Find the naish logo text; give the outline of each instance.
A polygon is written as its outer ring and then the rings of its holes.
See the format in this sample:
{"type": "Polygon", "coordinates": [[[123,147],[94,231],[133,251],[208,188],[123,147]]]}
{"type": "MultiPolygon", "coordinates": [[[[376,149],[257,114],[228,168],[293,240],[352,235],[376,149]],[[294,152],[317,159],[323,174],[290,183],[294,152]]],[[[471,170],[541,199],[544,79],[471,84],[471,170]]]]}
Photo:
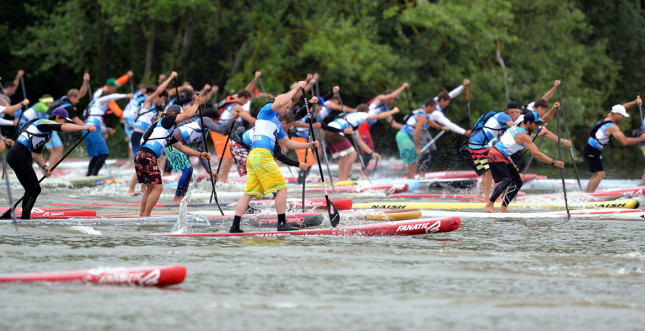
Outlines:
{"type": "Polygon", "coordinates": [[[123,284],[145,286],[154,286],[159,283],[160,273],[160,269],[155,269],[151,271],[131,271],[124,269],[97,269],[89,271],[86,281],[92,280],[96,283],[101,284],[123,284]]]}
{"type": "Polygon", "coordinates": [[[423,229],[425,229],[425,233],[434,233],[439,231],[441,225],[441,221],[437,221],[433,223],[420,223],[416,224],[402,225],[397,228],[396,232],[405,232],[418,230],[423,229]]]}
{"type": "Polygon", "coordinates": [[[405,209],[405,205],[395,204],[391,205],[385,204],[381,205],[372,205],[371,204],[370,209],[405,209]]]}

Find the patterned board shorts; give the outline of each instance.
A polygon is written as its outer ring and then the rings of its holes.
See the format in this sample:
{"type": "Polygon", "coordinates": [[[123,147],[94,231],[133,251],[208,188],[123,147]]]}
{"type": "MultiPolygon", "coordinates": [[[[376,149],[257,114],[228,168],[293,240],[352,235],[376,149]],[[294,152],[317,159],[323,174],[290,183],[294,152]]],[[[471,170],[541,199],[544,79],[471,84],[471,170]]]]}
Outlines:
{"type": "Polygon", "coordinates": [[[419,156],[417,153],[416,146],[414,142],[410,136],[406,133],[402,131],[398,131],[395,138],[401,159],[404,164],[407,165],[415,164],[419,158],[419,156]]]}
{"type": "Polygon", "coordinates": [[[469,150],[476,173],[480,176],[490,169],[487,158],[490,148],[486,148],[482,149],[469,149],[469,150]]]}
{"type": "Polygon", "coordinates": [[[161,172],[157,164],[157,158],[155,154],[150,150],[146,148],[141,148],[137,154],[134,161],[137,178],[139,183],[148,184],[162,184],[161,172]]]}
{"type": "Polygon", "coordinates": [[[164,148],[164,152],[167,158],[167,161],[171,164],[172,170],[176,172],[180,172],[187,168],[191,168],[191,164],[189,159],[186,155],[175,148],[169,146],[164,148]]]}
{"type": "Polygon", "coordinates": [[[236,142],[232,140],[230,142],[230,152],[233,158],[237,168],[239,174],[241,178],[246,175],[247,171],[246,167],[248,155],[248,150],[236,142]]]}

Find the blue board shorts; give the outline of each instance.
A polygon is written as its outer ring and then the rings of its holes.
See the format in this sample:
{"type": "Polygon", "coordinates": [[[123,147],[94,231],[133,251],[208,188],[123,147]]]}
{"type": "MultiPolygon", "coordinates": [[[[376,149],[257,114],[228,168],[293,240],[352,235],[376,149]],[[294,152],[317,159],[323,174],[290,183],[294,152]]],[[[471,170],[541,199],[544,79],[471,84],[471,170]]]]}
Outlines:
{"type": "Polygon", "coordinates": [[[45,147],[46,149],[50,149],[60,147],[63,145],[61,140],[59,136],[57,131],[53,131],[52,134],[50,141],[46,143],[45,147]]]}
{"type": "MultiPolygon", "coordinates": [[[[89,157],[95,157],[101,155],[108,155],[109,153],[108,148],[106,142],[101,133],[98,129],[96,131],[92,132],[85,138],[85,142],[87,151],[89,157]]],[[[88,132],[84,130],[82,132],[84,136],[88,132]]]]}

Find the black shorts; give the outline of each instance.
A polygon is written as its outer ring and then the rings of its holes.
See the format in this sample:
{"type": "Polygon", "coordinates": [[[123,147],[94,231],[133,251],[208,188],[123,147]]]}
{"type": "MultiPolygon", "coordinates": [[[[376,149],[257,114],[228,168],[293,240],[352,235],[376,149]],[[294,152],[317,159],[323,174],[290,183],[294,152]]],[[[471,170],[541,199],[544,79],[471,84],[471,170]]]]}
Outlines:
{"type": "Polygon", "coordinates": [[[522,151],[518,151],[510,156],[511,159],[515,165],[516,165],[520,172],[526,167],[526,163],[524,158],[524,154],[526,154],[522,151]]]}
{"type": "Polygon", "coordinates": [[[594,148],[588,144],[586,144],[583,149],[583,154],[587,162],[588,166],[590,172],[594,172],[604,171],[601,151],[594,148]]]}
{"type": "Polygon", "coordinates": [[[512,163],[498,162],[489,162],[488,165],[489,165],[492,176],[495,183],[499,183],[506,178],[509,178],[516,182],[522,183],[519,171],[512,163]]]}

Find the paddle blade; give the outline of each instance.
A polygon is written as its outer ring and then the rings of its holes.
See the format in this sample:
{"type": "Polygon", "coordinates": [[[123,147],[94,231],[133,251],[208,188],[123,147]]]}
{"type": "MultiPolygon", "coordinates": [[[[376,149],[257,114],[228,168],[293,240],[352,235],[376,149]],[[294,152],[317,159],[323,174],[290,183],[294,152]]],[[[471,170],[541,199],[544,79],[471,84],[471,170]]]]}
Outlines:
{"type": "Polygon", "coordinates": [[[340,220],[340,215],[338,210],[334,204],[330,201],[330,200],[327,195],[326,197],[327,207],[329,215],[330,221],[332,227],[336,227],[339,224],[340,220]]]}
{"type": "Polygon", "coordinates": [[[10,219],[11,217],[11,208],[7,209],[1,216],[0,214],[0,219],[10,219]]]}

